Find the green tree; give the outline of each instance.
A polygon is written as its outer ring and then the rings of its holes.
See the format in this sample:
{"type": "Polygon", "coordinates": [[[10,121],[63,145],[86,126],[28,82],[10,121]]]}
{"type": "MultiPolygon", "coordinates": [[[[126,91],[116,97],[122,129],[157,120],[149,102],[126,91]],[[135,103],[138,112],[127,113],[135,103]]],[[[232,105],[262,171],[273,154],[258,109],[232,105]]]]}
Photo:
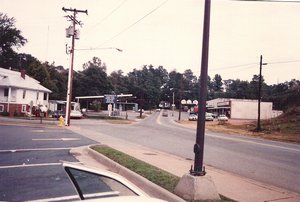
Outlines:
{"type": "Polygon", "coordinates": [[[129,91],[126,85],[127,83],[128,77],[124,76],[122,70],[117,70],[119,71],[114,71],[110,74],[109,79],[112,84],[113,88],[113,90],[116,94],[125,93],[129,93],[129,91]]]}
{"type": "Polygon", "coordinates": [[[77,96],[93,96],[102,95],[110,93],[113,89],[113,87],[107,76],[106,71],[106,65],[98,58],[94,57],[92,60],[84,64],[84,71],[74,72],[73,87],[73,91],[72,96],[73,98],[77,96]]]}
{"type": "Polygon", "coordinates": [[[221,75],[217,74],[214,76],[213,83],[212,82],[213,86],[213,90],[216,92],[222,92],[223,90],[223,84],[221,75]]]}
{"type": "Polygon", "coordinates": [[[161,66],[157,68],[155,68],[151,65],[144,65],[142,69],[140,70],[135,69],[131,72],[128,73],[128,88],[129,92],[133,92],[133,94],[137,96],[137,99],[141,107],[145,108],[146,109],[150,109],[156,107],[159,103],[161,99],[161,89],[167,77],[167,71],[161,66]]]}
{"type": "Polygon", "coordinates": [[[7,68],[12,66],[14,60],[15,62],[18,57],[17,53],[14,50],[14,48],[19,48],[24,45],[28,41],[21,35],[21,31],[15,27],[15,20],[16,19],[8,17],[5,13],[0,13],[0,66],[3,67],[7,68]]]}
{"type": "Polygon", "coordinates": [[[66,100],[67,92],[68,73],[62,66],[55,66],[54,64],[48,65],[47,63],[47,68],[50,76],[51,84],[51,89],[52,93],[50,95],[50,99],[55,100],[66,100]]]}

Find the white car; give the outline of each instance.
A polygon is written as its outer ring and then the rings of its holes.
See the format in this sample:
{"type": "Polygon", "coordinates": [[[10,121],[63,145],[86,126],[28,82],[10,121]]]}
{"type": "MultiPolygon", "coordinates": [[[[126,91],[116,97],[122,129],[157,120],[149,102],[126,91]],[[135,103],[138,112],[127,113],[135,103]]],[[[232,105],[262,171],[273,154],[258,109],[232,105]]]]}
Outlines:
{"type": "Polygon", "coordinates": [[[223,114],[218,116],[218,121],[228,121],[228,117],[227,117],[223,114]]]}
{"type": "Polygon", "coordinates": [[[82,118],[83,116],[83,114],[79,111],[75,110],[71,110],[70,114],[70,118],[82,118]]]}
{"type": "Polygon", "coordinates": [[[198,118],[197,114],[190,114],[188,118],[189,121],[194,121],[198,120],[198,118]]]}
{"type": "Polygon", "coordinates": [[[212,115],[206,114],[205,119],[207,121],[213,121],[214,119],[212,115]]]}
{"type": "Polygon", "coordinates": [[[93,201],[107,202],[130,201],[161,202],[165,202],[162,200],[151,197],[135,185],[121,176],[111,172],[104,170],[85,167],[77,164],[67,163],[64,162],[63,165],[64,169],[68,175],[76,190],[80,199],[95,202],[93,201]]]}

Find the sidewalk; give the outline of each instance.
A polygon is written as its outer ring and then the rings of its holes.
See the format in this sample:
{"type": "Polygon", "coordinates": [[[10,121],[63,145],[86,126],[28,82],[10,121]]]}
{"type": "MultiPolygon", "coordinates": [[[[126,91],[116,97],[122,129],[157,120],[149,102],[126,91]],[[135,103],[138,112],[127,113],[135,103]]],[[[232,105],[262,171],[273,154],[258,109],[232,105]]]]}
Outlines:
{"type": "MultiPolygon", "coordinates": [[[[223,195],[237,201],[250,202],[277,201],[275,202],[300,202],[300,194],[295,193],[279,188],[245,178],[220,170],[214,168],[210,166],[206,166],[207,175],[212,177],[218,192],[223,195]]],[[[189,172],[190,166],[194,163],[190,160],[187,160],[173,155],[161,152],[155,150],[131,143],[102,134],[96,133],[91,130],[82,130],[80,127],[72,126],[68,129],[81,134],[89,138],[107,145],[115,149],[160,168],[180,177],[189,172]]],[[[83,163],[87,165],[92,161],[88,160],[87,153],[82,152],[78,156],[83,163]]],[[[93,167],[103,166],[93,162],[93,167]]]]}

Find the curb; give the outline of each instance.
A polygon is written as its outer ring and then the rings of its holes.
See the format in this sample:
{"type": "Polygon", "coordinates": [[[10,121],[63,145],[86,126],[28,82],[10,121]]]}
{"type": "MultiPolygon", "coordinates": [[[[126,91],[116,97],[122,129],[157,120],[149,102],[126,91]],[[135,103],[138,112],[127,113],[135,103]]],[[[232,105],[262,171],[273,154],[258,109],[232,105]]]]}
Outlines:
{"type": "Polygon", "coordinates": [[[141,176],[117,163],[103,155],[97,152],[90,148],[90,147],[95,145],[91,145],[87,147],[85,147],[85,149],[90,156],[98,162],[106,166],[107,167],[112,171],[126,178],[139,187],[147,193],[153,197],[155,197],[163,200],[175,202],[184,202],[185,200],[155,184],[141,176]]]}

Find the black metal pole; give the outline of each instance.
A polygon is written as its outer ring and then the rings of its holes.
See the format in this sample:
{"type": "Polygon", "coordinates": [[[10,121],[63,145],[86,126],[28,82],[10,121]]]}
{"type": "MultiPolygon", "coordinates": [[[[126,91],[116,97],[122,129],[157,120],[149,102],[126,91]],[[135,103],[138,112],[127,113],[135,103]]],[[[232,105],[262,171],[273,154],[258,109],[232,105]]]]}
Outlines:
{"type": "Polygon", "coordinates": [[[190,174],[197,176],[202,176],[206,174],[205,169],[203,166],[204,139],[205,131],[205,116],[206,108],[207,86],[208,65],[209,47],[209,40],[210,18],[210,10],[211,0],[205,0],[204,17],[203,33],[202,48],[201,74],[200,77],[200,89],[198,107],[198,118],[197,125],[196,142],[194,146],[195,159],[194,160],[194,170],[191,169],[190,174]]]}

